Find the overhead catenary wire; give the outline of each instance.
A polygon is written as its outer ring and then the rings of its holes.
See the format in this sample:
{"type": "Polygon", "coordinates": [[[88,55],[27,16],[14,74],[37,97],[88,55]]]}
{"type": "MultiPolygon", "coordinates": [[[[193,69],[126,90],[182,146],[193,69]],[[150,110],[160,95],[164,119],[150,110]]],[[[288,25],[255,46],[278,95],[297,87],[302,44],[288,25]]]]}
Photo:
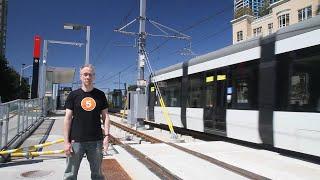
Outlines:
{"type": "MultiPolygon", "coordinates": [[[[209,16],[199,20],[191,25],[187,27],[180,31],[180,32],[184,32],[194,28],[214,18],[221,14],[222,14],[228,10],[234,7],[232,6],[228,6],[226,7],[222,10],[209,16]]],[[[162,43],[158,45],[149,52],[150,54],[154,52],[159,49],[169,41],[170,41],[170,39],[166,39],[166,40],[162,42],[162,43]]]]}
{"type": "MultiPolygon", "coordinates": [[[[211,34],[210,34],[203,36],[198,40],[193,43],[192,42],[192,46],[195,47],[195,45],[197,45],[201,42],[206,41],[228,30],[232,27],[229,26],[226,26],[224,27],[218,31],[211,34]]],[[[177,54],[175,53],[179,52],[179,50],[175,50],[177,51],[174,51],[168,54],[167,55],[166,57],[170,55],[177,54]]]]}
{"type": "MultiPolygon", "coordinates": [[[[184,32],[199,26],[200,25],[216,17],[219,15],[224,13],[231,8],[233,8],[233,6],[228,6],[226,7],[220,11],[217,12],[212,15],[208,16],[197,21],[191,25],[185,28],[181,31],[179,32],[184,32]]],[[[119,73],[120,72],[122,73],[123,71],[124,70],[120,71],[106,78],[104,78],[105,75],[96,82],[96,83],[100,83],[104,81],[106,81],[113,78],[114,77],[116,77],[119,73]]],[[[150,49],[149,54],[151,54],[158,50],[159,49],[169,41],[171,40],[169,39],[167,39],[160,44],[151,50],[150,49]]],[[[208,35],[203,38],[201,38],[201,40],[196,41],[196,44],[203,40],[205,40],[205,37],[209,37],[210,38],[226,30],[227,29],[223,29],[223,30],[218,32],[211,35],[208,35]]],[[[132,64],[129,66],[134,66],[135,64],[136,63],[132,64]]]]}
{"type": "Polygon", "coordinates": [[[135,65],[136,64],[131,64],[129,65],[123,69],[112,75],[104,79],[102,77],[101,79],[96,81],[97,84],[111,79],[114,77],[117,77],[119,73],[122,73],[126,71],[135,65]]]}
{"type": "MultiPolygon", "coordinates": [[[[103,53],[104,53],[106,48],[111,44],[114,37],[115,36],[111,36],[109,40],[106,41],[103,47],[100,51],[96,57],[96,58],[93,59],[93,63],[92,64],[94,65],[101,61],[102,59],[101,57],[103,53]]],[[[128,13],[124,16],[119,24],[120,25],[124,24],[124,22],[126,22],[136,8],[135,9],[134,3],[137,3],[133,1],[133,5],[129,7],[131,7],[131,8],[128,13]]]]}

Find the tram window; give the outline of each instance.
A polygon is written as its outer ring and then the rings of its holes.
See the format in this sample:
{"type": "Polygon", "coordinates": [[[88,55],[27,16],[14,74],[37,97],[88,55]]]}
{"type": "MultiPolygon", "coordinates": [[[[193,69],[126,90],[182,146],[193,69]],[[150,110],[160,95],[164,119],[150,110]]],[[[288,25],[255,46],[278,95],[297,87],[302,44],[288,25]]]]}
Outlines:
{"type": "Polygon", "coordinates": [[[286,74],[280,74],[280,80],[277,84],[279,93],[279,110],[287,111],[310,112],[320,112],[320,86],[319,82],[320,76],[320,46],[311,47],[294,51],[280,55],[276,58],[280,61],[280,69],[284,69],[287,68],[286,74]],[[283,86],[286,85],[283,89],[279,86],[283,86]]]}
{"type": "Polygon", "coordinates": [[[188,88],[189,93],[189,97],[187,103],[187,107],[194,108],[199,108],[201,107],[201,103],[202,85],[203,79],[200,73],[195,75],[189,77],[189,90],[188,88]]]}
{"type": "Polygon", "coordinates": [[[258,80],[257,82],[258,74],[258,61],[250,61],[252,62],[247,62],[238,64],[233,66],[232,69],[232,87],[230,87],[231,93],[228,98],[231,103],[231,108],[244,109],[255,109],[257,108],[258,100],[258,80]]]}
{"type": "MultiPolygon", "coordinates": [[[[181,78],[174,78],[176,79],[171,79],[164,82],[166,83],[159,83],[159,86],[161,94],[163,98],[164,102],[167,107],[177,107],[181,106],[180,99],[181,101],[181,78]]],[[[159,103],[155,103],[159,106],[161,104],[159,103]]]]}
{"type": "Polygon", "coordinates": [[[209,108],[214,107],[213,97],[214,93],[213,87],[211,84],[210,86],[206,86],[205,89],[205,94],[206,94],[205,98],[206,96],[205,101],[205,107],[209,108]]]}
{"type": "Polygon", "coordinates": [[[309,74],[305,73],[298,73],[291,76],[291,79],[290,93],[289,104],[292,105],[296,105],[301,106],[307,104],[309,104],[309,98],[310,94],[308,89],[309,85],[309,74]]]}
{"type": "Polygon", "coordinates": [[[240,80],[238,80],[237,83],[237,103],[248,103],[248,82],[247,84],[246,80],[242,79],[240,80]]]}
{"type": "Polygon", "coordinates": [[[315,111],[320,112],[320,87],[319,83],[320,75],[319,68],[320,70],[320,55],[316,56],[310,57],[304,57],[300,59],[294,60],[292,68],[292,73],[290,77],[289,90],[289,95],[288,102],[289,110],[298,111],[315,111]]]}

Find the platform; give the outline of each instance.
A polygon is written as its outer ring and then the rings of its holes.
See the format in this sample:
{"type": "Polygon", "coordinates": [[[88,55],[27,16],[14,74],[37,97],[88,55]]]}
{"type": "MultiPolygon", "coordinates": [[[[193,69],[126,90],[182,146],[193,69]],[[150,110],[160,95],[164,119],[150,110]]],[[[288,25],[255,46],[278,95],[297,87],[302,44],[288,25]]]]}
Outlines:
{"type": "MultiPolygon", "coordinates": [[[[299,179],[319,179],[320,175],[320,165],[284,156],[277,153],[264,150],[255,149],[220,141],[214,141],[208,142],[195,140],[189,137],[185,137],[187,143],[179,143],[179,145],[188,148],[232,165],[237,166],[265,177],[272,179],[288,179],[292,180],[299,179]]],[[[183,179],[246,179],[246,178],[200,159],[181,152],[176,149],[165,144],[133,144],[132,146],[170,171],[183,179]]],[[[12,162],[0,165],[0,177],[3,179],[31,179],[22,175],[40,175],[36,178],[50,180],[62,179],[65,166],[65,156],[61,153],[60,155],[42,156],[32,160],[22,159],[13,160],[12,162]]],[[[112,154],[105,158],[111,158],[116,160],[128,174],[133,179],[146,179],[150,180],[159,178],[151,172],[135,158],[119,146],[114,146],[112,154]]],[[[61,115],[49,117],[39,128],[23,145],[26,146],[41,140],[47,131],[45,129],[50,127],[50,123],[54,122],[50,131],[47,137],[47,141],[51,141],[63,137],[63,121],[64,117],[61,115]]],[[[88,162],[85,158],[81,164],[78,179],[83,180],[90,179],[90,170],[88,162]]],[[[156,136],[165,140],[170,138],[170,133],[155,129],[153,130],[144,130],[147,134],[156,136]]],[[[49,147],[43,150],[57,150],[63,148],[63,144],[58,144],[49,147]]],[[[112,127],[111,135],[112,134],[121,136],[122,132],[112,127]]],[[[112,116],[111,120],[119,120],[112,116]]]]}

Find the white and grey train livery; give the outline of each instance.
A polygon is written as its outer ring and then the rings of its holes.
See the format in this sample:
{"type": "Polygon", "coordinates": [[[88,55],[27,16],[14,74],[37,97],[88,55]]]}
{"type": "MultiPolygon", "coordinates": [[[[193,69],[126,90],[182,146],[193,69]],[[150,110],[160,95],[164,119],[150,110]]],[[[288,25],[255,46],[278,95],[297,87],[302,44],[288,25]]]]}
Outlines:
{"type": "MultiPolygon", "coordinates": [[[[165,103],[174,126],[245,141],[320,157],[320,15],[308,20],[283,28],[268,36],[256,38],[232,45],[227,47],[160,70],[156,72],[150,82],[158,82],[165,103]]],[[[152,84],[150,83],[148,89],[148,120],[161,124],[166,124],[152,84]]]]}

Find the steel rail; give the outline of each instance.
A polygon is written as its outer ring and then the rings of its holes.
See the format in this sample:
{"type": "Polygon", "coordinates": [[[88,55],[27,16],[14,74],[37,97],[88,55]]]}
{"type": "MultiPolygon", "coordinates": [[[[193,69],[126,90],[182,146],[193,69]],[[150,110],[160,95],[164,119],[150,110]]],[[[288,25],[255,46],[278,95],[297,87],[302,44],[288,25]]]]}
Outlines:
{"type": "MultiPolygon", "coordinates": [[[[244,177],[256,180],[269,180],[269,178],[260,175],[255,173],[235,166],[221,161],[201,153],[188,149],[173,143],[163,141],[143,133],[120,124],[113,121],[111,121],[111,124],[128,132],[132,134],[133,134],[153,143],[163,143],[175,148],[192,155],[204,160],[213,164],[221,167],[227,170],[231,171],[244,177]]],[[[125,146],[128,146],[133,149],[133,148],[128,145],[125,146]]],[[[134,151],[138,151],[136,150],[134,149],[134,151]]]]}
{"type": "Polygon", "coordinates": [[[114,143],[115,144],[119,145],[125,149],[128,152],[133,155],[136,159],[142,163],[152,172],[161,179],[176,180],[182,180],[182,179],[172,173],[167,169],[159,164],[155,161],[149,158],[145,155],[132,147],[130,145],[123,143],[118,139],[112,136],[113,135],[108,135],[110,136],[110,141],[114,143]]]}

